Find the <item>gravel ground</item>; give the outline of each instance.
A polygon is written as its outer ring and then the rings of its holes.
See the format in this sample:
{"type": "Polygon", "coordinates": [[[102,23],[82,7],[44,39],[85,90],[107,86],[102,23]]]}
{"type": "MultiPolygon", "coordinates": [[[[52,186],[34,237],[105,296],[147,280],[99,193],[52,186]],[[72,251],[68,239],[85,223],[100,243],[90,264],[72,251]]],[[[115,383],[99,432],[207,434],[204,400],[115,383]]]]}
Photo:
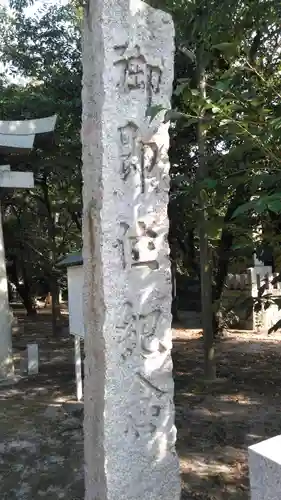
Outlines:
{"type": "MultiPolygon", "coordinates": [[[[247,446],[280,433],[281,423],[280,403],[281,372],[280,368],[281,336],[277,334],[270,336],[239,332],[228,333],[217,347],[218,376],[222,381],[212,385],[206,385],[202,379],[202,339],[199,331],[182,329],[174,329],[174,362],[176,394],[175,398],[178,430],[178,450],[181,461],[183,500],[249,500],[247,461],[247,446]]],[[[42,313],[35,321],[19,317],[19,328],[14,340],[16,354],[28,342],[36,340],[39,344],[40,360],[40,372],[38,376],[24,379],[12,387],[0,389],[0,500],[22,500],[53,499],[82,500],[84,495],[83,476],[83,456],[82,411],[68,404],[75,394],[72,339],[67,335],[67,330],[57,340],[51,337],[50,318],[42,313]]]]}

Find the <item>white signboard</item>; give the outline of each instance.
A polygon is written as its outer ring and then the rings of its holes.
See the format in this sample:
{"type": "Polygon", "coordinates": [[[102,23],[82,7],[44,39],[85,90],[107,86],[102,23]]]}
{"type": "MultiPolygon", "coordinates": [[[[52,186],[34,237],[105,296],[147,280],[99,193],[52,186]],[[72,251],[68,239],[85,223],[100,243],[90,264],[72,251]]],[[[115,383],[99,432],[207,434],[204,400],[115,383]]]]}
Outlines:
{"type": "Polygon", "coordinates": [[[67,271],[68,285],[68,297],[69,319],[69,324],[70,334],[84,338],[84,330],[83,307],[83,283],[84,279],[83,272],[83,265],[68,267],[67,271]]]}

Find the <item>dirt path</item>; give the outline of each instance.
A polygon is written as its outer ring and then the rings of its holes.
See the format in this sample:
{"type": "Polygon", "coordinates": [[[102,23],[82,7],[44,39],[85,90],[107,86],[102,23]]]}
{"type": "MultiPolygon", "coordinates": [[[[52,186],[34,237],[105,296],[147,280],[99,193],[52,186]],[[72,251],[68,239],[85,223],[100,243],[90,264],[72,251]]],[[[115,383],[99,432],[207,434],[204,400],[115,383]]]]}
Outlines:
{"type": "Polygon", "coordinates": [[[281,423],[280,405],[281,401],[280,389],[281,385],[281,336],[256,335],[248,333],[243,334],[237,332],[227,336],[217,347],[218,369],[218,376],[227,380],[210,388],[205,387],[199,380],[202,373],[203,358],[202,353],[202,340],[198,334],[182,330],[175,330],[174,355],[176,391],[176,401],[178,436],[178,450],[181,460],[183,499],[210,500],[245,500],[250,498],[249,491],[247,463],[247,446],[280,433],[281,423]]]}
{"type": "Polygon", "coordinates": [[[68,336],[59,340],[51,338],[51,324],[49,315],[41,315],[35,322],[19,319],[20,328],[13,345],[18,348],[35,339],[39,343],[40,361],[40,375],[22,381],[10,389],[2,389],[0,393],[0,496],[1,500],[65,499],[74,500],[83,498],[83,476],[82,465],[83,449],[81,419],[72,417],[63,408],[61,402],[74,397],[73,347],[72,341],[68,336]]]}
{"type": "MultiPolygon", "coordinates": [[[[197,332],[175,329],[174,354],[178,440],[178,450],[181,462],[183,494],[182,498],[186,500],[249,500],[247,469],[247,447],[253,443],[280,433],[281,423],[280,403],[281,369],[281,336],[254,335],[237,333],[228,336],[218,345],[218,375],[227,380],[211,388],[206,388],[200,380],[202,373],[202,341],[197,332]]],[[[57,340],[51,338],[50,318],[41,315],[34,323],[20,319],[20,330],[14,342],[16,348],[36,338],[39,344],[40,356],[40,375],[21,382],[12,388],[0,390],[0,500],[21,500],[54,499],[82,500],[84,492],[83,483],[83,455],[82,418],[80,413],[72,414],[61,403],[74,398],[73,345],[68,335],[57,340]]]]}

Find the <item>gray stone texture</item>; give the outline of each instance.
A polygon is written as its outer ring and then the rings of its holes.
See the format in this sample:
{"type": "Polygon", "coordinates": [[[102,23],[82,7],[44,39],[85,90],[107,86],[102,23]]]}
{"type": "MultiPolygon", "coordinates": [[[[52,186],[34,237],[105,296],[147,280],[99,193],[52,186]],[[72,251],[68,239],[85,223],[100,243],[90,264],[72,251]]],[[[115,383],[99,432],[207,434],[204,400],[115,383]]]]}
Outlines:
{"type": "Polygon", "coordinates": [[[249,447],[249,464],[250,476],[251,500],[280,500],[281,496],[281,435],[280,435],[249,447]]]}
{"type": "Polygon", "coordinates": [[[84,27],[83,58],[83,120],[82,131],[83,153],[83,254],[85,275],[84,310],[86,331],[85,344],[85,405],[84,414],[85,446],[86,500],[159,500],[177,500],[180,495],[179,467],[175,449],[176,432],[174,421],[172,364],[170,352],[172,346],[171,323],[171,280],[169,259],[167,210],[169,186],[169,165],[167,152],[169,145],[168,124],[163,123],[163,112],[151,121],[146,116],[147,107],[158,105],[169,108],[173,82],[174,28],[170,16],[136,0],[130,4],[129,0],[91,0],[86,11],[84,27]]]}

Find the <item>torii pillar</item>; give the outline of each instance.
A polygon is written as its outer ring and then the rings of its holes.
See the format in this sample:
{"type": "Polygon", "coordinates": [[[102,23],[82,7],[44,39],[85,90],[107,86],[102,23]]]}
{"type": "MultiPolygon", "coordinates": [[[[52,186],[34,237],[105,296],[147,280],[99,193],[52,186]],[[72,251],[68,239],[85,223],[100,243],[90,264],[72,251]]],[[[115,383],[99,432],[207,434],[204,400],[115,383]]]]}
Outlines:
{"type": "MultiPolygon", "coordinates": [[[[9,306],[8,289],[4,244],[1,208],[0,210],[0,382],[11,378],[14,374],[12,350],[12,331],[11,322],[12,320],[9,306]]],[[[9,166],[0,166],[0,188],[30,188],[34,187],[33,173],[29,172],[12,172],[9,166]]]]}
{"type": "MultiPolygon", "coordinates": [[[[35,138],[45,137],[54,131],[57,116],[54,115],[43,119],[11,121],[0,121],[0,153],[5,160],[8,159],[18,158],[18,155],[25,155],[29,153],[34,146],[35,138]]],[[[14,380],[14,372],[12,346],[12,315],[9,308],[8,287],[6,268],[5,251],[3,235],[1,207],[0,208],[0,384],[14,380]]],[[[24,188],[26,189],[34,187],[34,182],[33,173],[29,172],[20,172],[12,171],[9,165],[0,166],[0,188],[24,188]]],[[[6,162],[10,164],[10,159],[6,162]]]]}

